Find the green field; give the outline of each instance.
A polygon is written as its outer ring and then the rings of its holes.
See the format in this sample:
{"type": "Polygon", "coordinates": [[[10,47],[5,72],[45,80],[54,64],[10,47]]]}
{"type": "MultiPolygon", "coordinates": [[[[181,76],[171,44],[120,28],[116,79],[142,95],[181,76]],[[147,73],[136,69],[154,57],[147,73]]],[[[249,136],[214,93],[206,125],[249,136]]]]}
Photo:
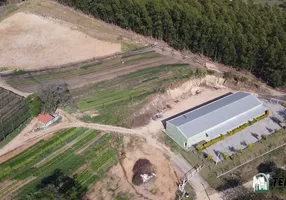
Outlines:
{"type": "Polygon", "coordinates": [[[110,134],[105,134],[89,146],[86,146],[93,138],[98,136],[99,132],[95,130],[90,130],[83,128],[70,128],[72,129],[63,130],[57,133],[50,139],[45,141],[41,141],[28,149],[0,165],[0,184],[9,183],[4,185],[4,188],[1,188],[0,192],[0,196],[5,196],[11,191],[15,189],[14,195],[16,199],[25,199],[29,193],[35,192],[37,186],[41,181],[44,178],[52,174],[57,169],[59,169],[69,176],[73,176],[83,187],[87,187],[101,178],[110,167],[117,163],[116,151],[111,148],[109,144],[112,138],[110,134]],[[17,189],[17,184],[24,180],[29,180],[34,177],[34,179],[21,187],[17,189]],[[74,173],[84,165],[88,167],[78,173],[74,173]],[[87,147],[82,150],[84,151],[78,151],[85,146],[87,147]]]}
{"type": "MultiPolygon", "coordinates": [[[[95,75],[100,72],[113,70],[115,69],[119,69],[128,65],[132,65],[140,63],[139,61],[145,61],[152,60],[155,58],[163,57],[154,51],[150,50],[149,51],[137,52],[131,54],[126,54],[123,56],[111,59],[104,61],[98,60],[92,61],[87,64],[77,64],[73,66],[67,68],[57,69],[50,69],[45,71],[39,72],[26,72],[24,71],[19,74],[10,75],[9,77],[6,77],[9,84],[16,88],[25,90],[28,87],[37,86],[41,83],[45,83],[60,80],[64,80],[68,82],[75,79],[85,81],[85,77],[95,75]],[[125,62],[124,66],[121,62],[125,62]],[[126,55],[130,55],[131,56],[126,56],[126,55]]],[[[30,92],[35,92],[32,88],[30,92]]]]}
{"type": "Polygon", "coordinates": [[[198,70],[194,71],[190,70],[189,64],[171,64],[167,65],[160,65],[155,67],[139,70],[135,72],[120,76],[111,80],[102,81],[102,82],[77,89],[71,90],[72,95],[79,110],[84,111],[95,109],[100,112],[100,116],[93,117],[85,116],[82,120],[89,122],[95,122],[115,125],[128,127],[132,127],[132,114],[146,103],[145,101],[147,97],[151,95],[165,92],[167,88],[171,87],[172,84],[186,80],[190,78],[204,75],[204,72],[198,70]]]}

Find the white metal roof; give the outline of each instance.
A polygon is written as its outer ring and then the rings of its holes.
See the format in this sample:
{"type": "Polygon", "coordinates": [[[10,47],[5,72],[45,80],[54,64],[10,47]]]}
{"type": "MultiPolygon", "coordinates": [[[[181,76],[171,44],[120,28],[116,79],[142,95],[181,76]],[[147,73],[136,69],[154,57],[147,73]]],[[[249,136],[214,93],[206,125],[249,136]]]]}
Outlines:
{"type": "Polygon", "coordinates": [[[188,138],[200,133],[207,131],[210,138],[214,138],[223,133],[234,127],[238,126],[247,121],[254,118],[262,113],[267,110],[267,107],[262,104],[255,96],[249,93],[241,92],[237,92],[203,106],[170,120],[168,122],[178,127],[179,130],[188,138]]]}

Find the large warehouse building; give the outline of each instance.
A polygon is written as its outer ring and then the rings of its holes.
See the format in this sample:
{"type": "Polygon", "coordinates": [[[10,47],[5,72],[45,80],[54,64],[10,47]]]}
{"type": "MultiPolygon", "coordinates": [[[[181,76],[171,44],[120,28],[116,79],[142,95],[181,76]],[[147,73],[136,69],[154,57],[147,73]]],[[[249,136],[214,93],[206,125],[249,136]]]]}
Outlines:
{"type": "Polygon", "coordinates": [[[193,145],[203,141],[209,141],[220,136],[221,134],[225,134],[230,131],[259,116],[263,115],[268,109],[265,105],[252,94],[243,92],[238,92],[236,93],[231,93],[223,97],[185,113],[175,117],[166,121],[166,133],[181,146],[185,148],[191,147],[193,145]]]}

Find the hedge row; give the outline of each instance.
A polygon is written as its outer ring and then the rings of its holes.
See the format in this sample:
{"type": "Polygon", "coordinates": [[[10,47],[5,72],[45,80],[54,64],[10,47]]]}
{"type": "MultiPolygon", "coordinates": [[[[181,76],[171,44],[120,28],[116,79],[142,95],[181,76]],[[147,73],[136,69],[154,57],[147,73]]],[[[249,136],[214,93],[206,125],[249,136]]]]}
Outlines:
{"type": "Polygon", "coordinates": [[[268,109],[264,114],[258,117],[253,119],[253,120],[238,127],[231,131],[227,132],[227,134],[226,135],[222,134],[218,137],[205,143],[201,146],[197,145],[196,148],[199,151],[201,151],[206,148],[224,139],[225,139],[226,136],[230,136],[233,135],[238,132],[259,121],[263,119],[268,117],[270,113],[268,109]]]}

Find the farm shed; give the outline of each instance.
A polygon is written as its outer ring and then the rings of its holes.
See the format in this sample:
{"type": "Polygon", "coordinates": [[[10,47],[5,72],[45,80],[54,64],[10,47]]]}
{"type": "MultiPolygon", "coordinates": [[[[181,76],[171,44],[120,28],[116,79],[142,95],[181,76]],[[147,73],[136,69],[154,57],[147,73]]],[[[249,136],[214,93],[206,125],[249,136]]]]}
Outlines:
{"type": "Polygon", "coordinates": [[[45,128],[49,126],[58,120],[59,120],[60,116],[53,116],[49,114],[39,114],[37,117],[40,122],[42,122],[43,125],[39,128],[45,128]]]}
{"type": "Polygon", "coordinates": [[[204,105],[196,108],[192,110],[170,119],[165,122],[166,133],[181,146],[185,148],[191,147],[193,145],[199,143],[203,141],[209,141],[220,136],[221,134],[225,134],[230,131],[246,123],[254,118],[258,117],[264,114],[268,109],[264,104],[253,95],[249,93],[241,92],[231,93],[204,105]]]}

